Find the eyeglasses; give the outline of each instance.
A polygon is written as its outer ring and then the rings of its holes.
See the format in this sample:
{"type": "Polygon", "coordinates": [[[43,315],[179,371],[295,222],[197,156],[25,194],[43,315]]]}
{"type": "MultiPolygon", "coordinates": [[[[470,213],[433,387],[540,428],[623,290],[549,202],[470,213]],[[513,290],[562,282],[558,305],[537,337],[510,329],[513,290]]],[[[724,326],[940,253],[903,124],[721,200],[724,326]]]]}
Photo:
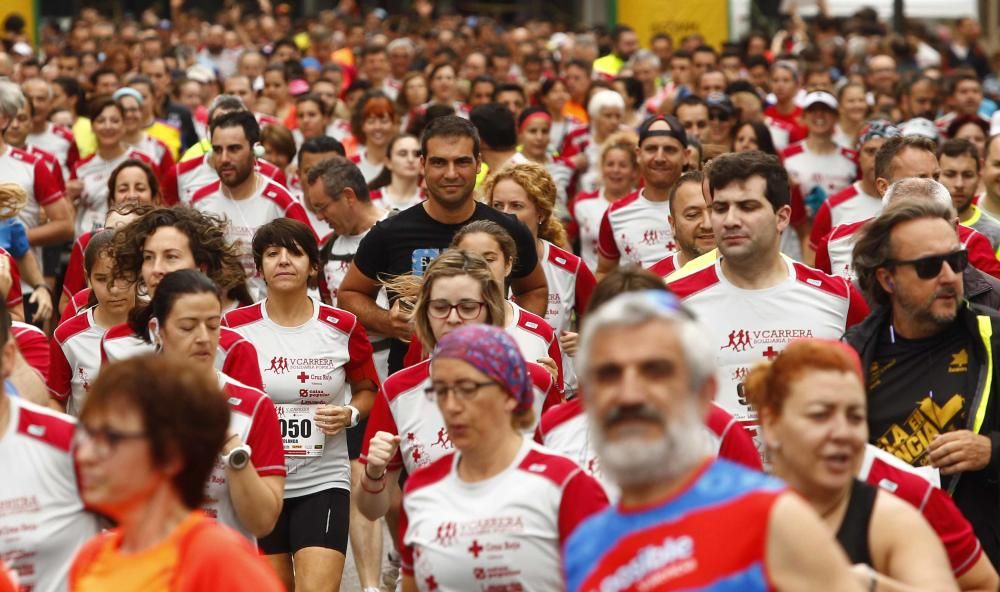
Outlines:
{"type": "Polygon", "coordinates": [[[451,385],[440,383],[435,383],[425,389],[425,395],[432,403],[438,399],[446,399],[449,393],[454,393],[457,397],[463,401],[468,401],[473,399],[482,388],[497,384],[493,381],[481,382],[477,382],[469,380],[464,380],[451,385]]]}
{"type": "Polygon", "coordinates": [[[710,112],[709,116],[709,120],[717,120],[723,122],[729,121],[730,117],[729,113],[720,111],[718,112],[710,112]]]}
{"type": "Polygon", "coordinates": [[[428,315],[432,318],[439,319],[445,319],[449,317],[452,310],[456,310],[460,319],[465,320],[473,320],[477,318],[485,305],[483,301],[478,301],[465,299],[456,304],[452,304],[446,300],[440,299],[429,301],[427,308],[428,315]]]}
{"type": "Polygon", "coordinates": [[[97,428],[90,428],[81,422],[77,425],[73,440],[74,448],[87,444],[91,445],[96,456],[102,460],[110,457],[121,443],[127,440],[142,439],[146,438],[147,434],[140,432],[124,432],[107,427],[97,428]]]}
{"type": "Polygon", "coordinates": [[[912,265],[918,277],[925,280],[936,278],[941,272],[942,264],[946,262],[954,273],[962,273],[969,264],[968,253],[964,248],[950,253],[938,255],[934,255],[911,260],[891,260],[887,261],[887,266],[896,267],[902,265],[912,265]]]}

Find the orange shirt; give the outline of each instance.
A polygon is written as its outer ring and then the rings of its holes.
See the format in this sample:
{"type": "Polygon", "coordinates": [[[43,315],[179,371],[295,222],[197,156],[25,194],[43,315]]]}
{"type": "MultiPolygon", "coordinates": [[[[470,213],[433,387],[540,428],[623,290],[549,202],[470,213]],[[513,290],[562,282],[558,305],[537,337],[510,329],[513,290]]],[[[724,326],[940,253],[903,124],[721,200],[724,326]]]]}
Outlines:
{"type": "Polygon", "coordinates": [[[572,117],[584,123],[589,123],[589,117],[585,106],[579,104],[571,100],[568,100],[563,109],[562,114],[568,117],[572,117]]]}
{"type": "Polygon", "coordinates": [[[240,590],[281,591],[283,587],[277,577],[246,539],[209,518],[200,511],[192,511],[168,537],[153,547],[137,553],[121,553],[122,529],[114,529],[97,536],[87,542],[78,554],[70,570],[70,590],[77,592],[94,592],[112,590],[119,592],[141,591],[145,592],[198,591],[206,590],[232,592],[240,590]]]}

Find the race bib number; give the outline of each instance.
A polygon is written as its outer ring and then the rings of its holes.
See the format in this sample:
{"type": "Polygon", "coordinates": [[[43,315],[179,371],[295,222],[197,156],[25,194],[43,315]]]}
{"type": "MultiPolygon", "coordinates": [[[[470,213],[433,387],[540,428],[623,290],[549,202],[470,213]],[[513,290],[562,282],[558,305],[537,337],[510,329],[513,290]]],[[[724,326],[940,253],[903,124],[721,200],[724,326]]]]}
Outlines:
{"type": "Polygon", "coordinates": [[[315,424],[315,413],[316,405],[276,404],[285,457],[307,457],[322,456],[325,445],[325,435],[315,424]]]}

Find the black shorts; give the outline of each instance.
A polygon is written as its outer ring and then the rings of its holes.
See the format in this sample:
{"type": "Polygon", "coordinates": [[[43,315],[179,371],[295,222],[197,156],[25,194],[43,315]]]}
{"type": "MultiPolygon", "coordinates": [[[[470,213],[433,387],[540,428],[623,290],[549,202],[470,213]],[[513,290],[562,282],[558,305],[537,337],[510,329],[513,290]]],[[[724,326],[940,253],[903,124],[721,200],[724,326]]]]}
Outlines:
{"type": "Polygon", "coordinates": [[[315,547],[332,549],[346,555],[349,527],[350,492],[344,489],[334,488],[303,496],[285,499],[281,513],[273,531],[265,537],[258,539],[258,547],[263,554],[293,554],[302,548],[315,547]]]}
{"type": "Polygon", "coordinates": [[[360,420],[357,426],[347,429],[346,438],[348,448],[349,458],[352,462],[360,457],[362,449],[364,436],[366,432],[368,417],[360,420]]]}

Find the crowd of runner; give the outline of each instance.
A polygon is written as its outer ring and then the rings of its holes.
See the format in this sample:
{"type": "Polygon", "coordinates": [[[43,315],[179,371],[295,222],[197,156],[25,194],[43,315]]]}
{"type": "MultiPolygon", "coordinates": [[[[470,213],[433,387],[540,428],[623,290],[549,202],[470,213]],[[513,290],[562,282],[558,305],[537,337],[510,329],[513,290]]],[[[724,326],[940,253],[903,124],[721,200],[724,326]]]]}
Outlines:
{"type": "Polygon", "coordinates": [[[780,29],[713,47],[699,35],[655,34],[644,46],[630,26],[569,30],[538,19],[508,27],[492,19],[439,14],[428,0],[397,16],[349,2],[297,21],[284,4],[244,13],[237,3],[209,20],[175,0],[168,20],[150,11],[117,23],[86,9],[65,30],[46,22],[32,45],[17,14],[5,19],[0,60],[0,551],[0,592],[215,590],[339,591],[350,547],[362,590],[424,591],[827,590],[997,590],[1000,585],[1000,84],[1000,56],[985,53],[975,18],[937,29],[915,21],[894,33],[869,9],[844,18],[788,16],[780,29]]]}

